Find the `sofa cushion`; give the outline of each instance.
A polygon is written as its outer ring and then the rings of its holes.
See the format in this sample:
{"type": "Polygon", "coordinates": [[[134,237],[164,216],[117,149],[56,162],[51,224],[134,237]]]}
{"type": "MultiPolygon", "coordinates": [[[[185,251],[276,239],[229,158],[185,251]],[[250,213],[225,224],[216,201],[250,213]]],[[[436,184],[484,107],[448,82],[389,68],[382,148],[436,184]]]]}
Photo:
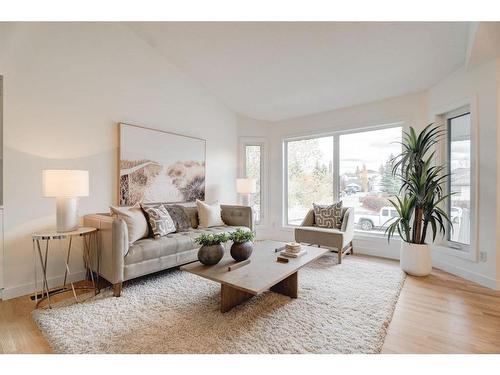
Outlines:
{"type": "Polygon", "coordinates": [[[226,232],[230,233],[239,228],[250,230],[246,227],[228,226],[220,226],[218,227],[192,229],[188,231],[168,234],[156,239],[148,238],[137,241],[130,247],[124,260],[126,265],[133,264],[148,260],[184,252],[199,248],[194,239],[203,233],[215,233],[226,232]]]}

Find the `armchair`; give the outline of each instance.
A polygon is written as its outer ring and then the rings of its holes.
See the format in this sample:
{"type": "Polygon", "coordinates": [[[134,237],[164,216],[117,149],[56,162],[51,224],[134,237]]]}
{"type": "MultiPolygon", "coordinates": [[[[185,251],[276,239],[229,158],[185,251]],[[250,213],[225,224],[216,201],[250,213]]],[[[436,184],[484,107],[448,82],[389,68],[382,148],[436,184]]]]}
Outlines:
{"type": "Polygon", "coordinates": [[[347,253],[353,254],[353,248],[352,243],[354,232],[354,209],[349,207],[344,207],[342,210],[342,224],[341,229],[327,228],[319,227],[315,225],[314,216],[314,212],[312,209],[308,212],[300,226],[295,229],[295,242],[304,243],[331,248],[338,253],[338,264],[341,264],[343,256],[347,253]]]}

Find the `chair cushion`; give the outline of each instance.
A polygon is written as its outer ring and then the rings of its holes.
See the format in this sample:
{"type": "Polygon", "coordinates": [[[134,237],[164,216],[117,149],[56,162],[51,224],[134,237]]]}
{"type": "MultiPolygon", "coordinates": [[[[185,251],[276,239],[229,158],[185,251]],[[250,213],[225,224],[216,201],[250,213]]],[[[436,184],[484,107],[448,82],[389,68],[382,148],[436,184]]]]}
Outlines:
{"type": "Polygon", "coordinates": [[[331,247],[339,249],[344,247],[344,242],[345,233],[340,230],[336,229],[328,228],[322,228],[315,226],[308,226],[304,227],[299,227],[295,228],[295,242],[305,243],[324,246],[331,247]]]}
{"type": "Polygon", "coordinates": [[[148,238],[137,241],[130,247],[124,260],[126,265],[133,264],[148,260],[176,254],[199,248],[194,239],[203,233],[216,233],[225,232],[230,233],[239,228],[250,230],[246,227],[228,226],[219,226],[217,227],[193,229],[188,231],[168,234],[156,239],[148,238]]]}

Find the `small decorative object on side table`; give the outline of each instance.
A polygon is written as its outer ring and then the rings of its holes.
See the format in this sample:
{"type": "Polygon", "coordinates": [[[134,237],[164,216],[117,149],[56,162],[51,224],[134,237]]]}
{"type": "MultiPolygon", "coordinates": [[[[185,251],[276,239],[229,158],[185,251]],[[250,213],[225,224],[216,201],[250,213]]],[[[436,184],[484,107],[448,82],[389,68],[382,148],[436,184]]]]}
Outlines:
{"type": "Polygon", "coordinates": [[[249,258],[252,253],[253,249],[253,243],[254,235],[251,231],[238,228],[236,231],[230,234],[230,238],[233,242],[231,248],[230,253],[234,260],[238,262],[243,261],[249,258]]]}
{"type": "Polygon", "coordinates": [[[207,265],[215,265],[223,258],[224,254],[224,247],[225,246],[221,245],[229,240],[229,235],[226,233],[221,233],[215,234],[212,233],[208,234],[203,234],[196,238],[195,242],[202,245],[198,252],[198,259],[202,264],[207,265]]]}
{"type": "Polygon", "coordinates": [[[91,227],[80,227],[73,231],[67,232],[63,232],[51,231],[35,233],[32,235],[33,243],[33,252],[35,264],[34,268],[35,276],[35,291],[34,298],[37,307],[43,300],[47,299],[49,308],[51,307],[50,302],[50,296],[68,291],[72,291],[75,299],[78,303],[76,292],[77,289],[89,289],[94,290],[97,295],[100,291],[99,287],[100,255],[98,229],[91,227]],[[65,264],[65,270],[63,286],[50,291],[47,279],[47,261],[50,248],[49,244],[51,240],[62,240],[69,239],[65,264]],[[81,237],[83,241],[83,258],[86,270],[86,276],[91,282],[93,286],[81,286],[75,287],[71,281],[69,288],[67,285],[67,279],[71,272],[69,266],[69,262],[73,239],[73,237],[81,237]],[[38,257],[42,271],[42,289],[40,293],[38,292],[37,263],[37,257],[36,253],[38,253],[38,257]],[[92,268],[95,264],[97,273],[95,279],[92,268]],[[44,251],[41,244],[45,241],[44,251]]]}

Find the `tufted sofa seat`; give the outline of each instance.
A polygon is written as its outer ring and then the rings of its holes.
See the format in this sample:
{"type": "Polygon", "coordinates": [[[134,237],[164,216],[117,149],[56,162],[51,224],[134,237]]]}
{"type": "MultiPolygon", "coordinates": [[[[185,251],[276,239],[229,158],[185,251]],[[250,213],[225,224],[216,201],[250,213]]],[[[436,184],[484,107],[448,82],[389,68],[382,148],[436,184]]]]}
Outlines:
{"type": "MultiPolygon", "coordinates": [[[[145,238],[137,241],[132,244],[128,244],[128,230],[124,221],[108,214],[93,214],[84,216],[84,225],[98,228],[100,237],[101,262],[99,269],[100,275],[113,284],[115,295],[120,295],[122,282],[127,280],[191,262],[196,260],[199,247],[195,242],[196,237],[203,233],[218,233],[225,232],[230,233],[239,228],[253,230],[253,214],[250,207],[244,206],[222,205],[222,218],[227,225],[208,228],[198,228],[198,222],[197,211],[195,207],[187,207],[188,213],[191,223],[191,228],[186,231],[173,233],[156,239],[152,238],[145,238]]],[[[93,267],[97,273],[97,263],[93,267]]]]}
{"type": "Polygon", "coordinates": [[[168,256],[172,256],[192,250],[197,251],[199,246],[195,242],[195,238],[204,233],[218,233],[225,232],[230,233],[234,231],[238,228],[246,229],[246,227],[226,226],[215,227],[200,229],[193,229],[185,232],[173,233],[157,239],[151,238],[142,239],[137,241],[131,245],[125,258],[125,266],[142,262],[151,259],[155,259],[168,256]]]}

